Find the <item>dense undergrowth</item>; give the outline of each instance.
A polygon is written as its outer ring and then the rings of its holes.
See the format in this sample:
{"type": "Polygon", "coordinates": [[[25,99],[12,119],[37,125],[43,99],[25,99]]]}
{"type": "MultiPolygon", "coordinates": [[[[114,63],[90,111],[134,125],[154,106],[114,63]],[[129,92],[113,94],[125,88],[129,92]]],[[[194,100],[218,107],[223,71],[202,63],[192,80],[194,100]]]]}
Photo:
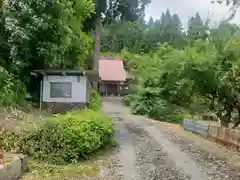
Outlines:
{"type": "Polygon", "coordinates": [[[112,120],[99,111],[87,110],[83,111],[79,111],[68,113],[64,115],[59,115],[35,122],[36,123],[27,124],[21,129],[15,132],[10,132],[2,131],[1,138],[2,145],[6,151],[11,151],[26,154],[35,159],[56,163],[63,163],[76,162],[82,159],[86,159],[95,153],[100,149],[108,146],[114,145],[115,142],[113,137],[114,131],[112,120]]]}
{"type": "Polygon", "coordinates": [[[102,106],[102,98],[98,91],[97,91],[94,89],[92,89],[90,93],[90,97],[89,108],[93,110],[100,110],[102,106]]]}
{"type": "Polygon", "coordinates": [[[206,40],[198,40],[181,50],[173,48],[167,44],[162,46],[157,52],[145,55],[136,55],[125,52],[121,54],[125,59],[125,64],[127,68],[135,77],[132,83],[130,94],[125,99],[125,104],[130,105],[134,114],[138,114],[145,115],[155,119],[171,122],[178,123],[182,122],[184,114],[197,115],[210,111],[216,114],[221,121],[222,125],[227,126],[232,125],[235,129],[240,123],[240,106],[239,95],[240,74],[239,35],[236,33],[223,40],[222,37],[210,37],[206,40]]]}
{"type": "Polygon", "coordinates": [[[114,126],[111,118],[107,116],[101,111],[102,103],[102,98],[96,90],[91,90],[90,96],[89,109],[87,110],[69,112],[65,114],[60,114],[49,117],[42,118],[32,117],[33,119],[24,118],[20,120],[20,116],[16,116],[16,120],[9,119],[8,122],[12,121],[11,128],[2,124],[0,129],[0,145],[6,151],[10,152],[27,154],[30,157],[36,160],[43,160],[52,163],[60,164],[77,162],[82,159],[87,159],[100,150],[116,145],[114,137],[114,126]]]}
{"type": "Polygon", "coordinates": [[[0,66],[0,106],[6,107],[10,106],[14,107],[19,108],[25,107],[25,111],[29,106],[28,105],[27,98],[31,97],[30,96],[28,93],[24,84],[12,74],[7,71],[7,70],[0,66]]]}

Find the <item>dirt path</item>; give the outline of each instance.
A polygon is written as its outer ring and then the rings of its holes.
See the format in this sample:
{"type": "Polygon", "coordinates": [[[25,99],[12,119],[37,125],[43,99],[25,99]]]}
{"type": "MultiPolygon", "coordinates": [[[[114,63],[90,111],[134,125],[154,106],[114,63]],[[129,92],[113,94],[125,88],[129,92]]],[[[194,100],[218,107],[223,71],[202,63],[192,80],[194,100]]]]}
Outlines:
{"type": "Polygon", "coordinates": [[[212,180],[210,179],[219,180],[240,180],[240,169],[229,164],[223,159],[219,159],[215,155],[205,151],[196,144],[191,142],[188,138],[173,133],[168,129],[159,123],[143,117],[131,115],[128,109],[123,107],[119,101],[120,100],[106,99],[103,106],[105,112],[113,117],[117,128],[117,138],[120,144],[118,155],[117,154],[118,162],[119,174],[117,179],[128,180],[174,180],[212,180]]]}

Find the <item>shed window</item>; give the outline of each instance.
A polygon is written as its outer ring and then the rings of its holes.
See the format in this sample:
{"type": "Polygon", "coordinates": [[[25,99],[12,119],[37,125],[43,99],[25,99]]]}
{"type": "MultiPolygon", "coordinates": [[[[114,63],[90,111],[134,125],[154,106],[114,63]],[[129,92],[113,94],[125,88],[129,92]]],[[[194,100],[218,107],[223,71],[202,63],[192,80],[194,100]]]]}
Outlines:
{"type": "Polygon", "coordinates": [[[71,98],[72,84],[69,82],[51,82],[50,85],[50,97],[53,98],[71,98]]]}

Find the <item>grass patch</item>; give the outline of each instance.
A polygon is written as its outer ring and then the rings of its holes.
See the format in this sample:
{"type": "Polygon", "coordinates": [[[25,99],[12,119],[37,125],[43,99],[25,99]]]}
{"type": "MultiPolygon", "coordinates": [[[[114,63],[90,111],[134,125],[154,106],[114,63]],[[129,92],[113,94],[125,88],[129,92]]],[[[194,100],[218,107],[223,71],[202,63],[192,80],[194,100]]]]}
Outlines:
{"type": "Polygon", "coordinates": [[[24,175],[21,179],[22,180],[58,180],[83,179],[87,177],[99,177],[102,168],[112,163],[113,163],[113,159],[109,158],[94,158],[90,160],[86,161],[83,161],[75,164],[59,165],[50,164],[46,162],[43,161],[29,160],[29,172],[24,175]]]}
{"type": "Polygon", "coordinates": [[[91,177],[94,178],[98,178],[100,174],[102,168],[110,165],[115,163],[116,159],[115,158],[116,149],[115,148],[111,148],[111,149],[104,150],[104,149],[99,151],[93,156],[92,156],[87,160],[83,160],[77,163],[73,164],[69,164],[61,165],[51,164],[45,161],[38,161],[31,158],[29,160],[29,172],[25,173],[21,180],[67,180],[76,179],[82,180],[85,178],[91,177]]]}
{"type": "Polygon", "coordinates": [[[100,167],[96,164],[94,163],[91,165],[83,164],[79,164],[59,165],[55,165],[42,162],[30,160],[29,165],[30,172],[26,174],[22,177],[22,180],[60,180],[58,179],[67,180],[72,178],[89,177],[97,177],[100,171],[100,167]]]}

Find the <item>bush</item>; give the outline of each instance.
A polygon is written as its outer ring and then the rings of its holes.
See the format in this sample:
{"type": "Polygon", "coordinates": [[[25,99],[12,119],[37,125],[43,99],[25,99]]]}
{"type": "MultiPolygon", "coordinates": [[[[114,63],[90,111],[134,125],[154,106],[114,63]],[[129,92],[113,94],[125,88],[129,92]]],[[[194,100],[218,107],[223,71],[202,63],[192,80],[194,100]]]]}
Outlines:
{"type": "Polygon", "coordinates": [[[92,89],[90,95],[90,104],[89,102],[90,109],[94,110],[98,110],[101,109],[102,103],[102,98],[100,94],[96,90],[92,89]]]}
{"type": "Polygon", "coordinates": [[[131,104],[132,99],[131,95],[127,95],[123,97],[125,98],[123,99],[125,107],[126,106],[130,106],[131,104]]]}
{"type": "Polygon", "coordinates": [[[2,136],[3,140],[3,146],[8,150],[14,150],[19,153],[23,153],[28,155],[36,159],[42,160],[46,160],[50,162],[59,163],[65,163],[78,161],[82,158],[87,158],[91,155],[96,152],[100,149],[112,144],[114,142],[113,139],[114,131],[113,124],[111,118],[107,117],[103,113],[90,110],[84,110],[86,111],[74,112],[68,114],[60,115],[44,120],[37,123],[35,129],[33,126],[27,127],[20,131],[2,136]]]}
{"type": "Polygon", "coordinates": [[[25,85],[18,79],[16,79],[14,75],[8,72],[7,70],[0,66],[0,105],[5,106],[3,107],[10,106],[15,107],[23,109],[27,109],[28,108],[28,104],[27,100],[30,96],[27,92],[25,85]]]}
{"type": "Polygon", "coordinates": [[[132,110],[133,113],[136,114],[141,115],[145,115],[156,120],[162,121],[165,122],[181,124],[183,121],[183,117],[182,113],[181,108],[175,105],[170,104],[160,99],[153,101],[153,99],[146,99],[144,100],[138,101],[133,103],[132,110]]]}

